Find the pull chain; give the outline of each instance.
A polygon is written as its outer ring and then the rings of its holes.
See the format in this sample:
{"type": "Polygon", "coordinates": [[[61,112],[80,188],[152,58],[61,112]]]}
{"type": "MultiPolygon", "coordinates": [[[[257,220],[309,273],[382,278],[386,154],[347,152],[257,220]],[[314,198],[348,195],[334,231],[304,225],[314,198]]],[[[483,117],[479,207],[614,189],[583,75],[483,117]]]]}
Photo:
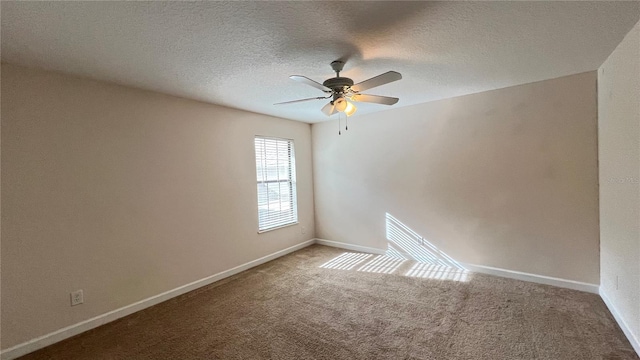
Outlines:
{"type": "Polygon", "coordinates": [[[348,129],[348,116],[346,116],[345,119],[345,125],[346,123],[345,127],[345,131],[349,130],[348,129]]]}
{"type": "Polygon", "coordinates": [[[338,120],[339,135],[341,135],[341,120],[340,122],[341,118],[340,113],[339,114],[338,120]]]}

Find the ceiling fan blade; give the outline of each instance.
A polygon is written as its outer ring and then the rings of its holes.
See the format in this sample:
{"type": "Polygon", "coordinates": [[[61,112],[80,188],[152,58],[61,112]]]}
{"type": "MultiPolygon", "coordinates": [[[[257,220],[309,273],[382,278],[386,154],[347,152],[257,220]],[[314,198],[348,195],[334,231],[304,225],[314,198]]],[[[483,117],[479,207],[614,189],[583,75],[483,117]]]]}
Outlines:
{"type": "Polygon", "coordinates": [[[325,115],[330,116],[336,113],[337,111],[335,105],[330,102],[326,104],[321,110],[325,115]]]}
{"type": "Polygon", "coordinates": [[[390,71],[377,76],[366,80],[352,86],[351,85],[351,89],[357,92],[363,91],[379,86],[402,79],[402,75],[399,73],[394,71],[390,71]]]}
{"type": "Polygon", "coordinates": [[[313,98],[309,98],[296,100],[284,102],[273,104],[275,105],[279,105],[295,103],[308,101],[315,100],[323,99],[327,99],[327,97],[315,97],[313,98]]]}
{"type": "Polygon", "coordinates": [[[362,102],[366,102],[379,104],[390,105],[396,104],[399,100],[398,98],[392,97],[374,95],[360,94],[356,94],[351,97],[352,101],[362,102]]]}
{"type": "Polygon", "coordinates": [[[291,74],[290,79],[306,84],[326,92],[330,93],[332,90],[329,88],[315,81],[304,76],[296,75],[292,75],[291,74]]]}

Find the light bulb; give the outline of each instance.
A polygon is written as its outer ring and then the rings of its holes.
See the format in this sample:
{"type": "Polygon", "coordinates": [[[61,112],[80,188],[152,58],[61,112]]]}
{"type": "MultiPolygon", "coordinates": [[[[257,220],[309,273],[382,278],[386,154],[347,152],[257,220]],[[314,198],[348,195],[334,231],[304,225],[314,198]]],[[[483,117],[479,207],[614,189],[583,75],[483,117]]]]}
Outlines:
{"type": "Polygon", "coordinates": [[[342,112],[347,108],[347,103],[345,99],[344,98],[340,98],[334,102],[335,106],[337,111],[342,112]]]}
{"type": "Polygon", "coordinates": [[[355,105],[345,100],[346,104],[347,104],[345,109],[344,112],[347,116],[349,116],[353,115],[356,111],[357,109],[355,105]]]}

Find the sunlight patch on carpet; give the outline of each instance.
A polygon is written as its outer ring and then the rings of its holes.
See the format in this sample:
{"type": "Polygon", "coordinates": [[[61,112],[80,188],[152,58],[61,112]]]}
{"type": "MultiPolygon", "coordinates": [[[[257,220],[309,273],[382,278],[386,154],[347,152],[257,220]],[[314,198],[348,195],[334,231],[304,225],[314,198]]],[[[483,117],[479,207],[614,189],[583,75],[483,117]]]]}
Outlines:
{"type": "Polygon", "coordinates": [[[379,273],[390,274],[394,272],[405,261],[398,259],[382,255],[378,255],[370,261],[361,266],[357,271],[367,272],[374,273],[379,273]]]}
{"type": "Polygon", "coordinates": [[[422,263],[416,263],[404,276],[414,277],[445,280],[460,281],[464,282],[468,281],[468,277],[469,271],[452,267],[440,266],[432,264],[422,263]]]}
{"type": "Polygon", "coordinates": [[[337,269],[346,270],[350,270],[357,266],[371,257],[375,256],[371,254],[361,253],[343,253],[337,257],[327,262],[320,266],[322,268],[337,269]]]}
{"type": "Polygon", "coordinates": [[[385,274],[395,274],[409,277],[439,280],[466,282],[470,280],[470,272],[465,269],[420,262],[384,255],[377,255],[362,253],[345,252],[325,263],[319,268],[350,271],[385,274]]]}

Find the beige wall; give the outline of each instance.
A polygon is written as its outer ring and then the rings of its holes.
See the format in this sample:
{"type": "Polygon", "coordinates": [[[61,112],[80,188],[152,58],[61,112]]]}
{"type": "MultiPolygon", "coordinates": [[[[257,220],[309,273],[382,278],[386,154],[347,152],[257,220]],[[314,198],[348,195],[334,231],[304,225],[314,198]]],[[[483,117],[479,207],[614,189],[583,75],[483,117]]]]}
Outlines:
{"type": "Polygon", "coordinates": [[[3,64],[2,69],[2,298],[1,320],[3,349],[247,262],[312,238],[314,227],[310,125],[129,88],[3,64]],[[295,139],[297,161],[299,225],[257,235],[257,209],[253,139],[256,134],[295,139]],[[70,308],[69,292],[84,288],[85,304],[70,308]],[[307,228],[306,236],[301,234],[301,225],[307,228]]]}
{"type": "Polygon", "coordinates": [[[619,45],[598,71],[599,115],[598,128],[600,179],[600,205],[601,291],[608,297],[635,337],[636,344],[640,344],[640,23],[638,23],[619,45]]]}
{"type": "MultiPolygon", "coordinates": [[[[312,128],[317,237],[337,241],[378,248],[387,248],[386,217],[387,212],[456,261],[598,284],[599,272],[596,71],[571,76],[355,117],[349,123],[349,130],[338,136],[336,121],[314,124],[312,128]]],[[[406,244],[405,252],[411,253],[413,244],[406,244]]]]}

